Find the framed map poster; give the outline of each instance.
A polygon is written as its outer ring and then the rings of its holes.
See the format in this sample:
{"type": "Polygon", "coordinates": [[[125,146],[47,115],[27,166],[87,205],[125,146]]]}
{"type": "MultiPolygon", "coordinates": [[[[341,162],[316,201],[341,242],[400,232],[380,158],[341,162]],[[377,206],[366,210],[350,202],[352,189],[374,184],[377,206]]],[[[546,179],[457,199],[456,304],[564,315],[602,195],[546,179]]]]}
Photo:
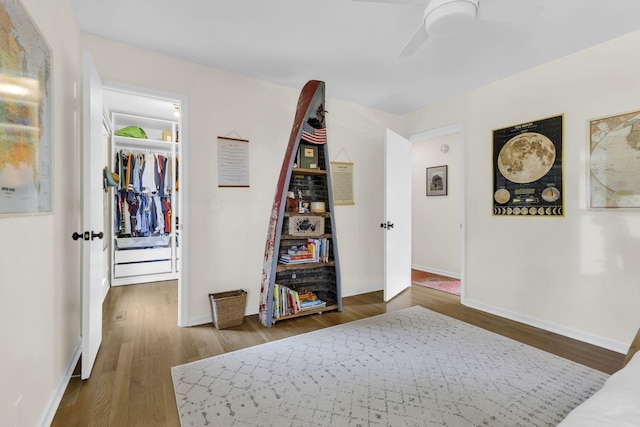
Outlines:
{"type": "Polygon", "coordinates": [[[640,207],[640,169],[637,162],[640,157],[640,111],[589,120],[589,169],[588,200],[590,208],[635,208],[640,207]]]}
{"type": "Polygon", "coordinates": [[[493,131],[493,215],[522,216],[563,216],[563,181],[562,158],[563,126],[563,114],[552,117],[520,124],[493,131]]]}
{"type": "Polygon", "coordinates": [[[52,189],[52,112],[51,89],[51,50],[29,15],[19,0],[0,0],[0,66],[0,153],[0,215],[15,214],[49,213],[52,209],[51,193],[52,189]]]}

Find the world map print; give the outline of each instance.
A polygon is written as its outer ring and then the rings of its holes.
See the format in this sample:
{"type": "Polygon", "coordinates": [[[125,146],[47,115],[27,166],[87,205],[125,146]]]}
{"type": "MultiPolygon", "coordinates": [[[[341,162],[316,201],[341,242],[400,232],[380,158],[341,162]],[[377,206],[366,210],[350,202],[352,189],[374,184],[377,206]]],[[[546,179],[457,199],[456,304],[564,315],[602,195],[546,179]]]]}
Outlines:
{"type": "Polygon", "coordinates": [[[51,212],[51,152],[52,148],[51,115],[50,49],[21,3],[17,0],[0,0],[0,214],[40,213],[51,212]]]}
{"type": "Polygon", "coordinates": [[[640,111],[623,114],[590,121],[590,204],[591,208],[608,207],[640,207],[640,169],[638,165],[640,161],[640,111]]]}

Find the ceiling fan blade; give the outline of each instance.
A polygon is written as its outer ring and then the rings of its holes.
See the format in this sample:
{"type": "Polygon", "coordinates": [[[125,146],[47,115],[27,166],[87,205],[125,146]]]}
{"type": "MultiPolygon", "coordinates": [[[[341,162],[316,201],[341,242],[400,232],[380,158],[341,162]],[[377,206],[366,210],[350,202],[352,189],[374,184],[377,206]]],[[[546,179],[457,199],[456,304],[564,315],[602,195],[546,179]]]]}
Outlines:
{"type": "Polygon", "coordinates": [[[478,19],[489,21],[505,22],[517,24],[529,22],[543,10],[544,6],[534,0],[519,1],[509,0],[482,0],[479,2],[478,15],[478,19]]]}
{"type": "Polygon", "coordinates": [[[397,56],[402,57],[412,55],[429,37],[424,26],[424,23],[421,24],[414,32],[410,38],[402,49],[397,56]]]}

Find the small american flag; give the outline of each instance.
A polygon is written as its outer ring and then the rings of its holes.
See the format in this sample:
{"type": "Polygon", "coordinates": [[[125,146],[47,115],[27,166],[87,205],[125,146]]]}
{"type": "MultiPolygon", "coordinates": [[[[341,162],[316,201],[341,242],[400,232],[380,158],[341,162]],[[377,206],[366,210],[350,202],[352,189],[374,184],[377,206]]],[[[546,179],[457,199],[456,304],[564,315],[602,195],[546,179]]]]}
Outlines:
{"type": "Polygon", "coordinates": [[[315,144],[322,144],[326,143],[326,128],[316,129],[306,122],[303,123],[302,133],[301,138],[305,141],[315,144]]]}

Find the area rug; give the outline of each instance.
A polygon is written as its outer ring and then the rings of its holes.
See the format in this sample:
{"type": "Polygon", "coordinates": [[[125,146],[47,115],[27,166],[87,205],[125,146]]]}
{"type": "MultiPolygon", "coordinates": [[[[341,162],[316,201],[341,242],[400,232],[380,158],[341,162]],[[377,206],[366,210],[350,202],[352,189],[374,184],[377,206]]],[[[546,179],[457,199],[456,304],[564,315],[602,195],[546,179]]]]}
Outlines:
{"type": "Polygon", "coordinates": [[[417,306],[248,348],[171,368],[181,426],[431,426],[476,427],[555,426],[574,408],[600,388],[608,376],[603,373],[421,307],[417,306]]]}
{"type": "Polygon", "coordinates": [[[429,273],[416,270],[412,270],[412,283],[418,285],[460,296],[460,281],[452,278],[429,273]]]}

